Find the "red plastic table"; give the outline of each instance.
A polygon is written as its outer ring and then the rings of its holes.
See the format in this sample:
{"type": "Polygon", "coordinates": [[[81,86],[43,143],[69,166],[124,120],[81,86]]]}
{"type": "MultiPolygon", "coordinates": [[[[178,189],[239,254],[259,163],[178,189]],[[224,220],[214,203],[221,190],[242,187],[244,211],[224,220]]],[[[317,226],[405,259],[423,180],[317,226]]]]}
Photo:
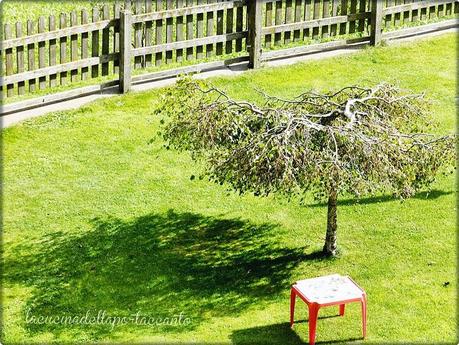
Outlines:
{"type": "Polygon", "coordinates": [[[339,305],[339,310],[340,316],[344,316],[345,304],[356,302],[360,302],[362,307],[362,316],[363,338],[366,338],[366,306],[367,304],[365,291],[356,284],[350,277],[334,274],[331,275],[297,281],[292,287],[291,291],[290,310],[290,326],[293,327],[294,321],[294,315],[296,296],[298,296],[308,305],[309,313],[309,341],[310,345],[314,345],[315,343],[317,321],[319,309],[326,306],[339,305]]]}

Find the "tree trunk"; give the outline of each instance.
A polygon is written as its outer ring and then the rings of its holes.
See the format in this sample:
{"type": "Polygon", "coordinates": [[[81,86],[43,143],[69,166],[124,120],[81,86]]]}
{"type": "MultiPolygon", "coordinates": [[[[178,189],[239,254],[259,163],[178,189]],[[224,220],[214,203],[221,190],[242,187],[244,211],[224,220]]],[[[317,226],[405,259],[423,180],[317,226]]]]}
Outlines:
{"type": "Polygon", "coordinates": [[[327,227],[325,243],[323,249],[324,254],[328,256],[335,256],[337,252],[337,194],[336,190],[332,190],[329,195],[328,202],[328,206],[327,227]]]}

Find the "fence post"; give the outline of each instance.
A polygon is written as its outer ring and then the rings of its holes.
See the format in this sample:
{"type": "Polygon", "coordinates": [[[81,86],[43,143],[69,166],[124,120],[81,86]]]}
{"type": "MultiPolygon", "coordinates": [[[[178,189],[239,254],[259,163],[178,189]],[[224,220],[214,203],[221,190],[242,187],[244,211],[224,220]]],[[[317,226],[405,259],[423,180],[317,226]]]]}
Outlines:
{"type": "Polygon", "coordinates": [[[255,69],[260,68],[261,58],[260,60],[262,49],[261,43],[262,29],[262,0],[252,0],[248,2],[247,17],[248,15],[248,37],[249,59],[249,67],[255,69]]]}
{"type": "Polygon", "coordinates": [[[120,14],[120,44],[119,83],[120,93],[126,93],[130,90],[131,84],[131,44],[132,22],[132,13],[128,10],[122,10],[120,14]]]}
{"type": "Polygon", "coordinates": [[[383,1],[377,0],[372,0],[371,5],[371,24],[370,43],[375,46],[379,45],[381,41],[382,35],[382,31],[383,9],[383,1]]]}

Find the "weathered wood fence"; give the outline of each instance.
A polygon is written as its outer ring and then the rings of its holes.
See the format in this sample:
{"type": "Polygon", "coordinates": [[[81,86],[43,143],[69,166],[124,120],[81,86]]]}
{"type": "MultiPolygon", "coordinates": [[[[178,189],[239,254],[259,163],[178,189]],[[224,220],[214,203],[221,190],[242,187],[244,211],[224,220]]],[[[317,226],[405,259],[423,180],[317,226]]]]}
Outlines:
{"type": "MultiPolygon", "coordinates": [[[[61,85],[84,81],[88,79],[114,75],[109,85],[119,85],[122,92],[128,91],[132,83],[152,79],[199,71],[239,61],[249,61],[251,68],[257,68],[261,62],[277,58],[337,47],[359,42],[367,42],[376,45],[385,37],[390,38],[398,35],[398,31],[386,31],[404,24],[458,14],[458,0],[428,0],[280,0],[276,1],[256,0],[127,0],[122,4],[106,5],[101,8],[94,8],[90,14],[85,10],[46,19],[42,17],[36,22],[4,24],[4,40],[0,42],[1,58],[1,73],[0,86],[3,98],[61,85]],[[163,70],[152,73],[140,74],[135,70],[150,71],[156,66],[163,70]],[[326,41],[317,45],[318,40],[326,41]]],[[[429,27],[455,26],[449,21],[431,25],[429,27]]],[[[423,30],[423,26],[407,30],[423,30]]]]}

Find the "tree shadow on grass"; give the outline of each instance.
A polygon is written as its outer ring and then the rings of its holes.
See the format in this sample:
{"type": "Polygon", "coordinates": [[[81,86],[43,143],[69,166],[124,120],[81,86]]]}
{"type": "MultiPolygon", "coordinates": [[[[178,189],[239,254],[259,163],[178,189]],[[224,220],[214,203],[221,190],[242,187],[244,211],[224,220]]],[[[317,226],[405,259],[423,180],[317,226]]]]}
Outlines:
{"type": "MultiPolygon", "coordinates": [[[[394,201],[398,200],[397,198],[391,195],[381,195],[383,196],[368,197],[359,199],[355,198],[345,199],[338,199],[337,204],[339,206],[346,206],[363,205],[394,201]]],[[[412,198],[420,200],[433,200],[443,196],[452,194],[452,191],[447,191],[433,190],[428,192],[422,192],[418,193],[414,196],[412,198]]],[[[316,207],[324,207],[328,205],[325,201],[320,203],[306,205],[309,207],[315,208],[316,207]]]]}
{"type": "Polygon", "coordinates": [[[295,331],[291,329],[289,322],[281,323],[264,326],[250,328],[234,331],[231,336],[232,345],[255,345],[274,344],[297,345],[303,345],[304,343],[295,331]]]}
{"type": "MultiPolygon", "coordinates": [[[[80,234],[54,233],[47,236],[38,244],[30,245],[24,244],[11,249],[5,264],[5,280],[12,283],[19,283],[33,288],[32,296],[28,300],[25,309],[32,315],[40,316],[83,315],[89,310],[93,317],[100,309],[110,316],[130,317],[140,311],[140,315],[158,318],[172,317],[181,313],[192,320],[189,325],[177,327],[167,326],[154,326],[154,333],[179,332],[190,331],[207,319],[220,316],[236,315],[253,305],[276,297],[282,291],[288,290],[291,283],[291,271],[303,261],[323,259],[317,254],[305,254],[305,248],[287,248],[277,245],[274,234],[278,226],[271,224],[256,225],[244,220],[215,218],[191,213],[179,213],[171,210],[165,214],[150,214],[131,220],[113,218],[92,220],[93,230],[80,234]]],[[[61,332],[89,340],[98,340],[118,330],[132,334],[145,332],[145,326],[134,324],[112,326],[105,324],[90,325],[26,324],[26,328],[31,335],[49,332],[58,337],[61,332]]]]}
{"type": "MultiPolygon", "coordinates": [[[[299,345],[310,344],[307,340],[308,334],[304,334],[303,336],[306,340],[302,340],[296,331],[291,329],[289,322],[287,322],[263,326],[250,328],[234,331],[231,336],[232,344],[235,345],[259,345],[272,344],[299,345]]],[[[316,344],[334,344],[354,342],[364,340],[361,338],[350,338],[348,339],[343,339],[327,341],[316,341],[316,344]]]]}

